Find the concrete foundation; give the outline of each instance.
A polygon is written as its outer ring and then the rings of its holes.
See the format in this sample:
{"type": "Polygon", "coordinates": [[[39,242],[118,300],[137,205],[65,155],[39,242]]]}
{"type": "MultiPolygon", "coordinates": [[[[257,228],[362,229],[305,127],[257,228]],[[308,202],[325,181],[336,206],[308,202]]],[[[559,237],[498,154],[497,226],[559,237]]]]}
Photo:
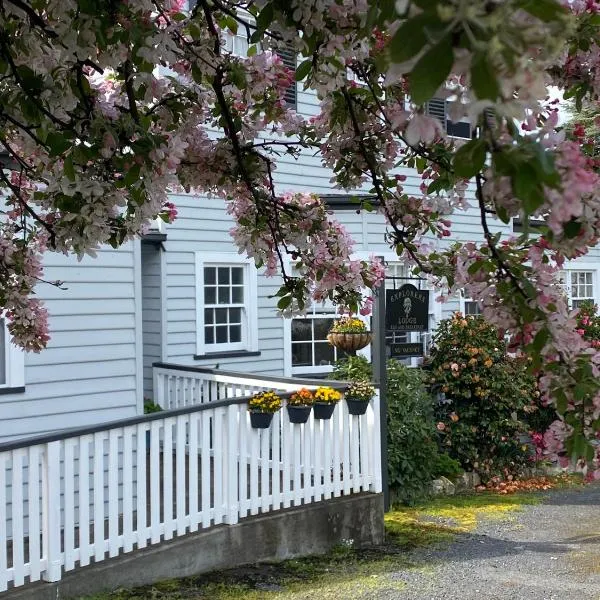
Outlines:
{"type": "Polygon", "coordinates": [[[111,559],[67,573],[60,582],[31,584],[0,594],[0,600],[59,600],[76,599],[101,592],[144,585],[166,579],[189,576],[214,570],[271,560],[278,560],[307,555],[323,553],[345,540],[353,540],[354,546],[361,547],[380,544],[384,538],[383,515],[383,496],[379,494],[361,494],[279,511],[245,519],[236,525],[222,525],[111,559]]]}

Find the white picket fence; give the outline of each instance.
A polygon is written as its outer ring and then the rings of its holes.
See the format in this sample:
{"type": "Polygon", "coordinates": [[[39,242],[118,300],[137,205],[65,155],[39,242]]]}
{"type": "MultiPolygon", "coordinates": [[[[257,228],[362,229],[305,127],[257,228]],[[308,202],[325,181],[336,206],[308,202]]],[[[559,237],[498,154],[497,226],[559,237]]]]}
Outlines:
{"type": "Polygon", "coordinates": [[[162,400],[181,408],[37,440],[0,445],[0,591],[39,580],[56,581],[67,571],[218,524],[233,524],[247,516],[360,492],[381,492],[381,474],[378,396],[373,399],[365,416],[349,416],[345,401],[339,403],[331,420],[314,420],[313,415],[305,425],[290,424],[285,407],[275,415],[269,430],[252,429],[245,397],[238,396],[247,390],[307,387],[303,382],[255,379],[242,382],[244,375],[218,376],[211,372],[190,374],[183,371],[161,367],[157,378],[169,382],[170,395],[162,400]],[[215,395],[196,396],[195,405],[189,390],[203,389],[207,380],[215,395]],[[221,399],[222,390],[228,390],[234,397],[221,399]],[[189,378],[185,386],[181,377],[189,378]]]}

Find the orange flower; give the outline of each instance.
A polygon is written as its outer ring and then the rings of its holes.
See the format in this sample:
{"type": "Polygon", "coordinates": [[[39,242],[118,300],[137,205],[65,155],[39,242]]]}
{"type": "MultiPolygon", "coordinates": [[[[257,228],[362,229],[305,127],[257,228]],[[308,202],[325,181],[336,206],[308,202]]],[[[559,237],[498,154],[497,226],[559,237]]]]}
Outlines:
{"type": "Polygon", "coordinates": [[[493,362],[489,357],[484,363],[484,366],[488,368],[492,366],[493,362]]]}

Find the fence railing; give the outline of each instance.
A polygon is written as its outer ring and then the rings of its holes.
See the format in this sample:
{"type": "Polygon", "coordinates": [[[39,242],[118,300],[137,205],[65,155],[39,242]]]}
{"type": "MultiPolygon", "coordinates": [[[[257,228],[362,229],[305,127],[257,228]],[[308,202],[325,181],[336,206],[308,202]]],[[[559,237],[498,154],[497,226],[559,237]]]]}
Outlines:
{"type": "Polygon", "coordinates": [[[273,377],[234,372],[224,371],[217,369],[160,363],[154,363],[153,367],[155,398],[155,402],[165,409],[172,409],[181,408],[232,397],[247,397],[258,392],[272,389],[278,392],[292,392],[302,387],[313,389],[321,385],[330,385],[339,386],[339,382],[326,382],[319,380],[273,377]]]}
{"type": "MultiPolygon", "coordinates": [[[[290,424],[285,407],[276,414],[269,429],[260,430],[251,428],[246,397],[235,395],[265,386],[281,390],[283,386],[302,387],[303,383],[255,378],[242,383],[243,375],[229,374],[224,378],[202,380],[217,384],[217,399],[223,384],[233,391],[234,398],[213,400],[214,396],[204,396],[205,402],[140,417],[33,439],[0,445],[0,591],[39,580],[58,581],[64,572],[218,524],[233,524],[244,517],[363,491],[381,492],[381,475],[379,425],[379,396],[374,397],[365,416],[350,416],[344,400],[337,406],[331,420],[314,420],[313,415],[305,425],[290,424]]],[[[181,398],[168,404],[185,403],[181,398]]],[[[199,381],[195,374],[186,377],[199,381]]]]}

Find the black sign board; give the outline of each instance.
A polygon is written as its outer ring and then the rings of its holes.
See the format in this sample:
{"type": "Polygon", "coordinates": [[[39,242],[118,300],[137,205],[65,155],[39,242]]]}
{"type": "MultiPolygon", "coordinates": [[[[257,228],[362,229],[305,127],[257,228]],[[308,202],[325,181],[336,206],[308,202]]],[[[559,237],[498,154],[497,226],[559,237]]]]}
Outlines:
{"type": "Polygon", "coordinates": [[[390,349],[390,358],[397,358],[416,357],[423,356],[423,345],[420,341],[419,343],[393,343],[389,345],[390,349]]]}
{"type": "Polygon", "coordinates": [[[395,290],[386,290],[386,329],[389,331],[428,331],[429,298],[429,290],[420,290],[410,284],[406,284],[395,290]]]}

